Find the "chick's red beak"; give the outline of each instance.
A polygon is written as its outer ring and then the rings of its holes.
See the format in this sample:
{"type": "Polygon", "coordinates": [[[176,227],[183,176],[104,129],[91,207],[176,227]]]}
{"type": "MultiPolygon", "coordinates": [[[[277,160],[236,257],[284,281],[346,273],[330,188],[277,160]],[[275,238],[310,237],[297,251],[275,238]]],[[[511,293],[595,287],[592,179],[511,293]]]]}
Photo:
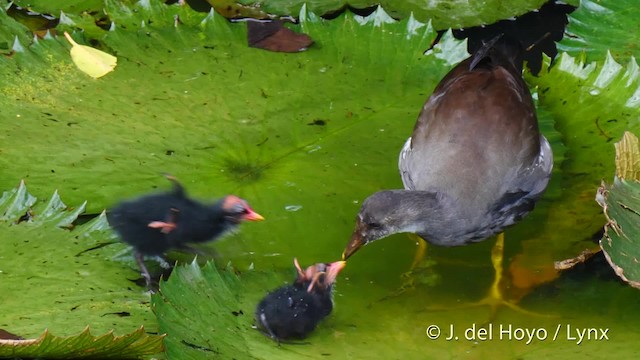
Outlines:
{"type": "Polygon", "coordinates": [[[346,265],[346,261],[335,261],[337,262],[330,263],[326,272],[326,284],[330,284],[334,283],[339,273],[346,265]]]}
{"type": "Polygon", "coordinates": [[[248,211],[243,215],[242,219],[248,221],[261,221],[265,220],[264,217],[259,214],[251,209],[250,207],[246,207],[246,211],[248,211]]]}

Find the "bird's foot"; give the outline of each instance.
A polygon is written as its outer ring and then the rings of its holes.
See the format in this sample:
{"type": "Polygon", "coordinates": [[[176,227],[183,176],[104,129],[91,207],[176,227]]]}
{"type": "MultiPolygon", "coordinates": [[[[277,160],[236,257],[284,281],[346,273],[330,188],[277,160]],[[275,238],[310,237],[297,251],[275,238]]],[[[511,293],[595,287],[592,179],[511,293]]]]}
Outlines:
{"type": "Polygon", "coordinates": [[[439,308],[430,308],[427,310],[450,310],[482,306],[489,306],[491,310],[490,317],[488,322],[492,322],[495,318],[499,309],[504,306],[516,311],[532,316],[547,317],[552,317],[552,315],[541,314],[524,309],[517,305],[516,301],[507,300],[503,295],[501,284],[502,284],[504,247],[504,233],[500,233],[497,237],[496,242],[492,250],[491,260],[494,271],[494,279],[487,295],[479,301],[467,304],[462,304],[458,306],[439,308]]]}
{"type": "Polygon", "coordinates": [[[153,259],[159,264],[162,269],[169,270],[173,268],[173,266],[163,257],[159,255],[153,257],[153,259]]]}
{"type": "MultiPolygon", "coordinates": [[[[142,253],[135,251],[134,256],[139,266],[141,275],[144,280],[144,285],[151,293],[155,293],[159,288],[158,277],[153,277],[146,266],[144,262],[144,257],[142,253]]],[[[153,258],[158,261],[161,267],[163,267],[165,270],[172,269],[172,266],[165,260],[161,256],[157,256],[153,258]]],[[[137,281],[133,281],[141,286],[143,285],[137,281]]]]}
{"type": "Polygon", "coordinates": [[[498,312],[503,306],[526,315],[539,317],[551,318],[555,316],[551,314],[543,314],[525,309],[518,305],[516,301],[505,299],[502,293],[499,289],[493,287],[486,296],[478,301],[450,306],[435,307],[431,306],[426,309],[428,311],[447,311],[477,307],[486,306],[490,307],[490,315],[487,323],[490,323],[494,321],[498,312]]]}
{"type": "Polygon", "coordinates": [[[400,296],[408,292],[413,291],[419,286],[423,286],[430,287],[436,285],[440,279],[440,275],[435,272],[433,268],[436,262],[427,258],[408,271],[400,275],[401,280],[401,284],[395,291],[381,299],[381,301],[400,296]]]}
{"type": "Polygon", "coordinates": [[[433,266],[436,264],[435,261],[429,259],[425,259],[427,248],[427,242],[419,236],[415,234],[408,234],[408,237],[416,243],[416,251],[410,270],[402,274],[401,275],[401,283],[400,287],[390,294],[382,299],[383,300],[399,296],[409,291],[415,290],[417,286],[421,285],[432,286],[436,284],[440,277],[433,270],[433,266]]]}

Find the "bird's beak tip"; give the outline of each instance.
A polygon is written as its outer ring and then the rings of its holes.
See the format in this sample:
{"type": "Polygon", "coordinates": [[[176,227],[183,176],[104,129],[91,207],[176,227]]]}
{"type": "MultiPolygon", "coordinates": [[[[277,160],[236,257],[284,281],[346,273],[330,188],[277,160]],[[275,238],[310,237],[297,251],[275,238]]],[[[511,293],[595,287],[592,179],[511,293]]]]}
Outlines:
{"type": "Polygon", "coordinates": [[[350,241],[345,249],[342,254],[342,260],[345,261],[350,257],[356,252],[365,244],[361,236],[360,236],[357,232],[352,235],[352,237],[350,241]]]}
{"type": "Polygon", "coordinates": [[[329,264],[328,270],[327,273],[327,282],[328,284],[332,284],[336,279],[339,273],[343,270],[346,265],[346,261],[342,260],[341,261],[337,261],[329,264]]]}
{"type": "Polygon", "coordinates": [[[263,221],[266,219],[261,215],[252,210],[250,210],[244,217],[245,220],[250,221],[255,221],[255,222],[259,221],[263,221]]]}
{"type": "Polygon", "coordinates": [[[342,261],[337,261],[330,264],[331,268],[332,268],[336,267],[334,268],[338,271],[342,270],[346,265],[346,261],[344,260],[340,260],[342,261]]]}

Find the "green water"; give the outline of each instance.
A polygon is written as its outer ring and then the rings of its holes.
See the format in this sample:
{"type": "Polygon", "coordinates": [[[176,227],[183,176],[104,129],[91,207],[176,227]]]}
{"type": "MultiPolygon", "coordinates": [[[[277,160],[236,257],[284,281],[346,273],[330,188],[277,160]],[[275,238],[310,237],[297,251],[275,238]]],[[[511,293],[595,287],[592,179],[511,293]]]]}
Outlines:
{"type": "MultiPolygon", "coordinates": [[[[350,259],[337,284],[335,295],[336,311],[309,340],[311,345],[285,345],[281,351],[298,352],[297,346],[312,346],[318,349],[318,358],[357,359],[365,358],[396,359],[430,359],[455,358],[482,359],[492,357],[507,359],[566,358],[569,354],[597,358],[613,356],[631,358],[639,352],[637,347],[640,297],[639,291],[624,284],[606,267],[594,267],[566,273],[521,292],[524,296],[518,305],[534,314],[526,314],[502,307],[490,322],[490,307],[458,308],[463,304],[479,300],[486,295],[494,276],[490,258],[494,238],[479,244],[456,248],[429,247],[421,276],[416,276],[417,286],[392,297],[407,281],[402,275],[409,270],[416,248],[415,242],[402,233],[370,244],[350,259]],[[430,326],[437,326],[441,331],[439,339],[430,339],[426,333],[430,326]]],[[[240,233],[215,245],[223,261],[230,261],[241,271],[252,265],[259,271],[276,271],[285,282],[293,278],[292,259],[296,256],[303,265],[321,261],[338,260],[352,230],[353,220],[365,191],[356,194],[340,191],[347,186],[323,189],[321,180],[315,189],[299,189],[300,196],[274,204],[264,204],[254,200],[254,207],[268,218],[263,224],[244,224],[240,233]],[[301,207],[296,211],[287,211],[285,206],[301,207]]],[[[574,218],[554,215],[563,212],[563,190],[551,188],[536,210],[522,222],[506,231],[503,291],[508,298],[519,293],[512,283],[510,266],[531,270],[535,276],[552,266],[554,260],[562,260],[593,244],[589,239],[603,220],[596,205],[574,218]]],[[[362,185],[369,188],[395,182],[396,171],[391,167],[380,166],[375,173],[388,173],[386,177],[377,177],[362,185]]],[[[256,300],[265,292],[281,284],[249,284],[256,300]]],[[[559,187],[559,180],[550,186],[559,187]]]]}

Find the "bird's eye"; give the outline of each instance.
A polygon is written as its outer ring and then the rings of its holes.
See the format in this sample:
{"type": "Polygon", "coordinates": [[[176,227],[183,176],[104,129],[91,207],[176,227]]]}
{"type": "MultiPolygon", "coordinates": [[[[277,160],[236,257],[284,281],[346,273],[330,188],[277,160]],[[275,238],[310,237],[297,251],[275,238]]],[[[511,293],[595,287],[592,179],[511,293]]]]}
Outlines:
{"type": "Polygon", "coordinates": [[[242,204],[238,204],[234,207],[233,211],[237,214],[244,214],[248,213],[248,209],[244,206],[242,204]]]}

